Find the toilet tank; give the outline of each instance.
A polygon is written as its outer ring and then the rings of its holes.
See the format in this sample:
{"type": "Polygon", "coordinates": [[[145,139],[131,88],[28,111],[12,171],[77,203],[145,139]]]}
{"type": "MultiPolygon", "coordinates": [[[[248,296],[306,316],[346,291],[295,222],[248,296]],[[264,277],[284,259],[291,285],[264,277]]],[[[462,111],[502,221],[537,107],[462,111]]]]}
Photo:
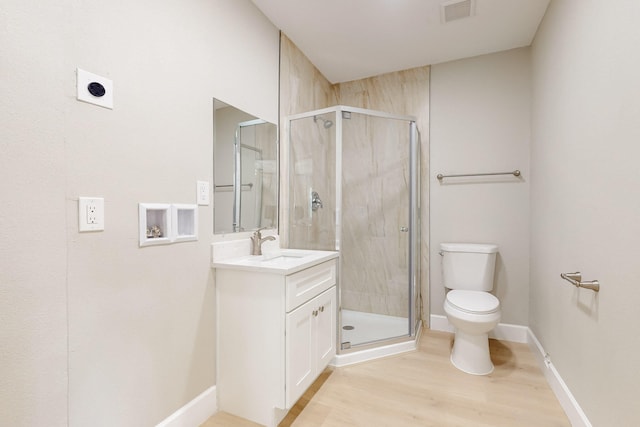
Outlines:
{"type": "Polygon", "coordinates": [[[442,271],[444,288],[453,289],[487,291],[492,290],[493,286],[496,255],[498,251],[498,246],[494,244],[460,243],[442,243],[440,246],[442,258],[442,271]]]}

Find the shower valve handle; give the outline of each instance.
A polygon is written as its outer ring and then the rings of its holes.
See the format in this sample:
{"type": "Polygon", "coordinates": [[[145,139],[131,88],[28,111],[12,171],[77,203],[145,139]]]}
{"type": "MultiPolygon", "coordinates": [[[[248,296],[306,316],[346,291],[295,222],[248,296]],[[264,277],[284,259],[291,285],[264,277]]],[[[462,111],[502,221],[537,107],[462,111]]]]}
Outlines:
{"type": "Polygon", "coordinates": [[[316,191],[312,191],[311,196],[311,207],[312,211],[317,211],[318,208],[323,208],[323,203],[319,196],[319,195],[316,191]]]}

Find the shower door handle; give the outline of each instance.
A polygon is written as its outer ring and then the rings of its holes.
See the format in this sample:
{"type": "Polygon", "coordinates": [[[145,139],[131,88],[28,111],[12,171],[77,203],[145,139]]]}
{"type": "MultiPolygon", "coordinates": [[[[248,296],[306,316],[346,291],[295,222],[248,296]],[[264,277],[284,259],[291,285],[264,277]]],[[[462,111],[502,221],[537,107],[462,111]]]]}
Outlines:
{"type": "Polygon", "coordinates": [[[405,226],[401,226],[400,228],[400,232],[408,232],[409,230],[409,228],[405,226]]]}

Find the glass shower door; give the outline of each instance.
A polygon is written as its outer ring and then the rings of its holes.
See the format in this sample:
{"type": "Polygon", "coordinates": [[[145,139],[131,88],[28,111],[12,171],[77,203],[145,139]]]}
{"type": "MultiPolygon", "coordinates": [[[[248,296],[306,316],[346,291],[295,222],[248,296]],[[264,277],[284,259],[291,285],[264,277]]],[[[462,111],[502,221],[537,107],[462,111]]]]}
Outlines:
{"type": "Polygon", "coordinates": [[[288,121],[288,210],[286,214],[287,245],[291,248],[339,251],[339,298],[340,350],[361,349],[410,340],[415,334],[419,311],[419,231],[418,180],[419,158],[417,151],[415,122],[412,118],[351,107],[338,106],[291,116],[288,121]]]}
{"type": "Polygon", "coordinates": [[[410,124],[405,121],[353,112],[342,117],[342,169],[341,268],[342,341],[344,346],[351,346],[409,335],[409,265],[410,153],[409,140],[410,124]]]}

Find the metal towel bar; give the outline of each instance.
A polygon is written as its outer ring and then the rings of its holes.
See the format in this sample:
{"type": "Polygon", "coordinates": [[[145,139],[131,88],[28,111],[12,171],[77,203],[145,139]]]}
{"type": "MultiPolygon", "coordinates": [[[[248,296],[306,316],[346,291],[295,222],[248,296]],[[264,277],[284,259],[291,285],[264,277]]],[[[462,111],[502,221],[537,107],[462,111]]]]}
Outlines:
{"type": "Polygon", "coordinates": [[[484,173],[464,174],[448,175],[438,174],[437,179],[441,181],[443,178],[456,177],[464,177],[479,176],[502,175],[512,175],[516,177],[520,177],[521,173],[518,169],[510,172],[484,173]]]}
{"type": "Polygon", "coordinates": [[[562,279],[566,280],[576,287],[580,287],[592,290],[598,293],[600,285],[598,280],[588,281],[582,281],[582,277],[580,272],[576,272],[574,273],[561,273],[560,275],[562,279]]]}
{"type": "MultiPolygon", "coordinates": [[[[216,185],[215,187],[215,191],[218,192],[232,192],[235,185],[233,184],[229,184],[227,185],[216,185]]],[[[242,184],[242,191],[249,191],[253,188],[253,183],[250,183],[246,184],[242,184]]]]}

